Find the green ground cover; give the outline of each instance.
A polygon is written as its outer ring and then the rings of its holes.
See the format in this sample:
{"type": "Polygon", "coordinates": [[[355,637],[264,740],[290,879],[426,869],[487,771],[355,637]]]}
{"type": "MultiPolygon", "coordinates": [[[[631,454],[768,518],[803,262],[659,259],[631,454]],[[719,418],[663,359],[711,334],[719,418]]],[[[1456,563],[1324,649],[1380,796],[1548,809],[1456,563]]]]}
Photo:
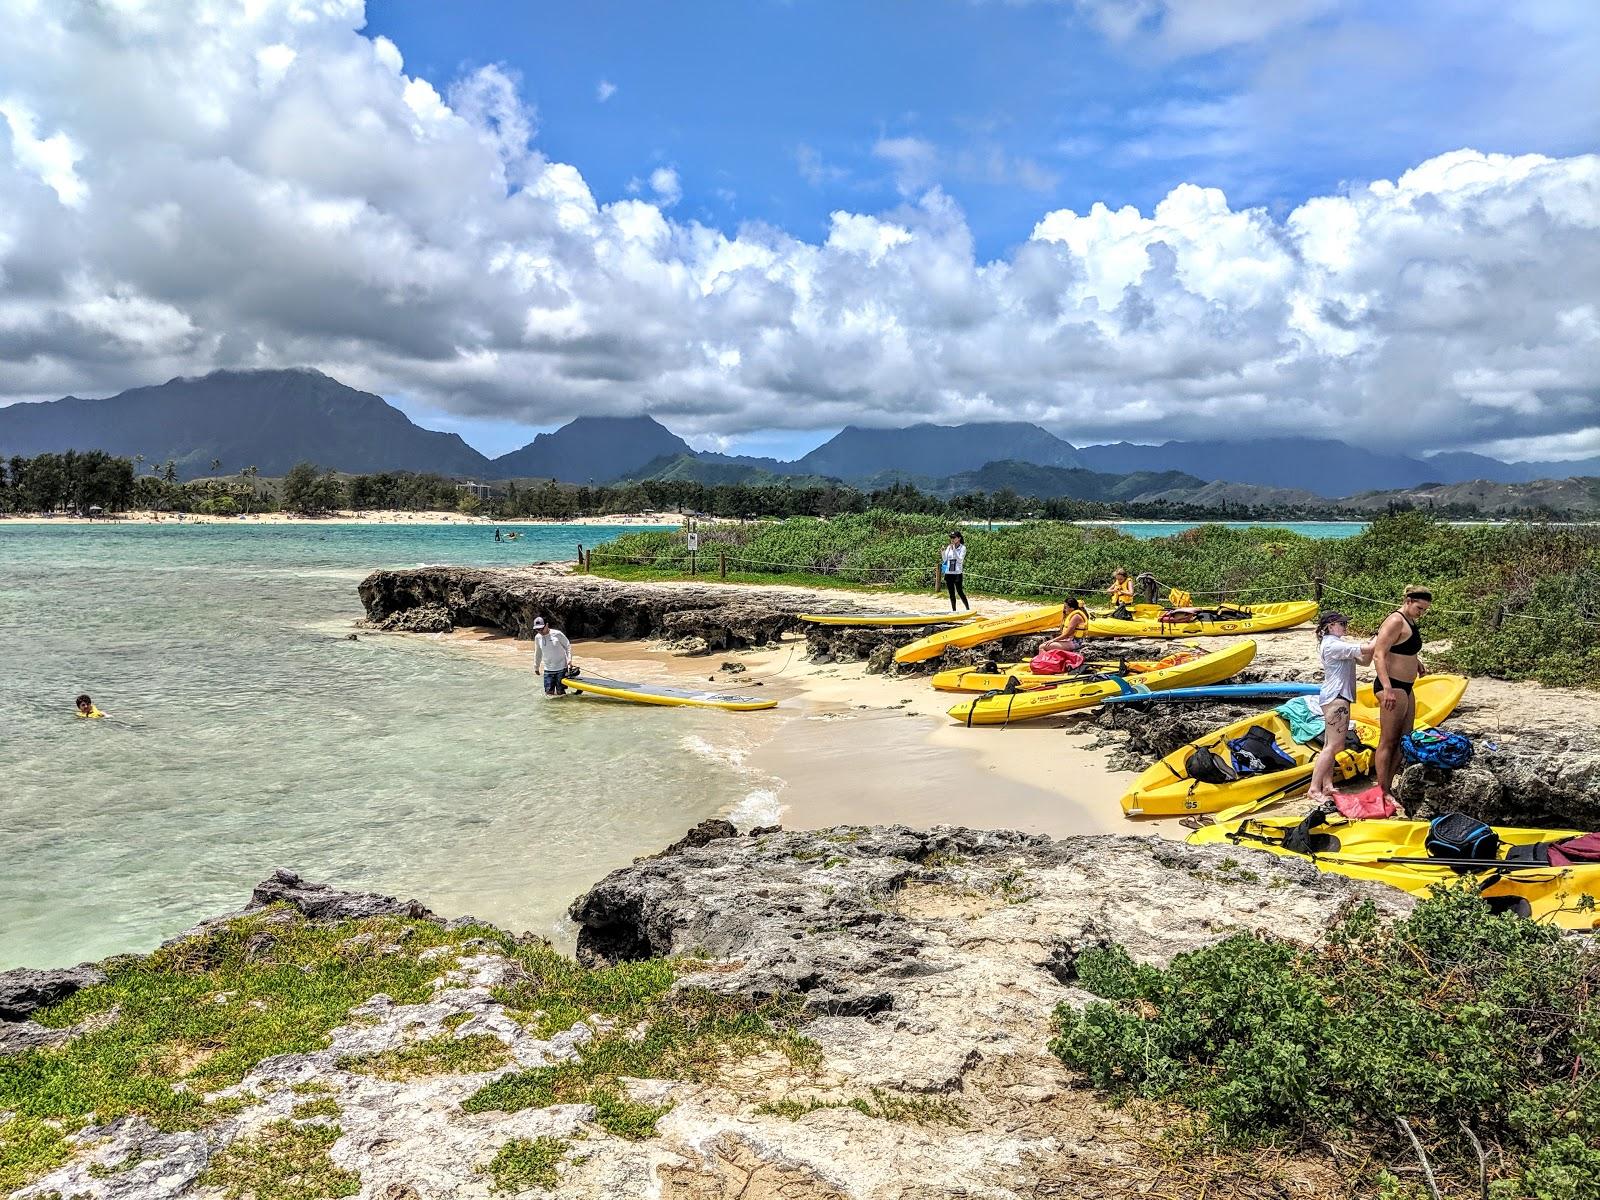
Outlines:
{"type": "MultiPolygon", "coordinates": [[[[1043,522],[968,531],[967,587],[970,593],[1020,599],[1054,599],[1072,591],[1097,602],[1117,565],[1193,592],[1197,604],[1225,599],[1245,603],[1310,598],[1317,579],[1325,583],[1324,603],[1352,616],[1357,633],[1370,632],[1395,606],[1406,583],[1426,583],[1434,589],[1436,604],[1426,623],[1430,641],[1450,640],[1450,650],[1425,653],[1426,664],[1475,674],[1576,686],[1600,686],[1600,530],[1535,524],[1453,526],[1416,512],[1377,518],[1368,529],[1349,539],[1311,539],[1282,528],[1203,526],[1172,537],[1138,539],[1106,527],[1043,522]]],[[[725,558],[731,581],[933,592],[939,554],[950,528],[943,518],[878,510],[824,521],[809,518],[701,526],[697,571],[716,577],[725,558]]],[[[678,531],[637,531],[594,548],[594,573],[636,579],[685,577],[691,565],[684,534],[678,531]]]]}
{"type": "MultiPolygon", "coordinates": [[[[1465,888],[1422,901],[1409,918],[1384,925],[1369,904],[1351,910],[1316,948],[1245,934],[1175,959],[1167,969],[1134,963],[1120,946],[1086,951],[1076,963],[1077,983],[1101,999],[1081,1008],[1060,1006],[1052,1051],[1112,1095],[1176,1101],[1200,1113],[1206,1138],[1244,1143],[1350,1137],[1378,1144],[1391,1164],[1413,1168],[1418,1159],[1400,1122],[1408,1124],[1443,1178],[1443,1195],[1479,1195],[1481,1173],[1490,1177],[1488,1196],[1545,1200],[1594,1200],[1600,1192],[1600,956],[1592,943],[1518,917],[1494,914],[1465,888]]],[[[1390,1196],[1422,1195],[1391,1182],[1390,1196]]]]}
{"type": "MultiPolygon", "coordinates": [[[[166,1131],[202,1126],[243,1109],[245,1101],[206,1101],[205,1095],[238,1082],[261,1060],[321,1049],[352,1008],[383,992],[402,1005],[431,999],[434,980],[454,966],[453,955],[422,957],[435,947],[477,949],[485,942],[522,967],[523,979],[494,993],[534,1035],[543,1037],[597,1017],[596,1035],[575,1058],[546,1068],[501,1076],[467,1101],[471,1111],[512,1110],[578,1099],[596,1105],[596,1125],[620,1137],[647,1137],[666,1108],[629,1100],[619,1077],[698,1078],[732,1055],[773,1047],[804,1063],[815,1049],[791,1032],[795,1014],[786,1003],[714,996],[698,989],[676,989],[682,964],[660,959],[600,969],[583,968],[542,941],[520,941],[489,927],[446,928],[430,921],[383,918],[318,925],[291,909],[275,907],[219,925],[143,957],[129,956],[104,964],[108,979],[34,1015],[42,1025],[78,1030],[64,1045],[0,1058],[0,1195],[67,1160],[67,1136],[88,1125],[138,1113],[166,1131]]],[[[326,1149],[338,1135],[332,1123],[301,1124],[338,1116],[339,1106],[323,1089],[306,1087],[290,1121],[278,1122],[215,1160],[209,1181],[233,1194],[299,1195],[322,1186],[329,1195],[353,1193],[358,1185],[326,1161],[326,1149]],[[286,1173],[276,1184],[263,1183],[279,1167],[286,1173]]],[[[496,1038],[440,1036],[340,1065],[386,1078],[496,1070],[508,1060],[496,1038]]],[[[505,1171],[533,1170],[516,1155],[505,1171]]]]}

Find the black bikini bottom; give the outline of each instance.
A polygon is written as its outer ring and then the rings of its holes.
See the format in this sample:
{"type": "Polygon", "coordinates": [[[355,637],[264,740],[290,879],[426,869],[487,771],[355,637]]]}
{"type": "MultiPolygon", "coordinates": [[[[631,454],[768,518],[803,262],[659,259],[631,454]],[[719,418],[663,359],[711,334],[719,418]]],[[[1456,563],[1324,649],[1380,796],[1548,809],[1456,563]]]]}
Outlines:
{"type": "MultiPolygon", "coordinates": [[[[1414,688],[1414,681],[1393,679],[1389,685],[1395,690],[1407,693],[1412,693],[1414,688]]],[[[1381,694],[1385,689],[1382,680],[1374,680],[1374,694],[1381,694]]]]}

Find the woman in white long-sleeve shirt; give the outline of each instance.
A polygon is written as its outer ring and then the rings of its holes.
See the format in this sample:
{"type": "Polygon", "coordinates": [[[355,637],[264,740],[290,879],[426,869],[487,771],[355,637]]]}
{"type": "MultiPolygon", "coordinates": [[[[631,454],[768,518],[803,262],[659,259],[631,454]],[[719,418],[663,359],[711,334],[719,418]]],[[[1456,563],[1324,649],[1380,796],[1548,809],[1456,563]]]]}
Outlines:
{"type": "Polygon", "coordinates": [[[941,553],[941,572],[949,595],[952,613],[956,611],[958,594],[962,604],[970,610],[971,606],[963,587],[964,565],[967,551],[964,542],[964,537],[958,530],[950,534],[950,541],[941,553]]]}
{"type": "Polygon", "coordinates": [[[566,635],[559,630],[549,626],[541,616],[534,619],[532,626],[534,635],[535,669],[542,671],[544,692],[546,696],[556,696],[565,694],[567,690],[563,682],[571,659],[571,645],[566,635]]]}
{"type": "Polygon", "coordinates": [[[1322,747],[1315,762],[1309,797],[1314,803],[1332,802],[1334,798],[1333,778],[1337,756],[1345,747],[1351,708],[1355,695],[1357,665],[1369,665],[1373,661],[1374,641],[1359,643],[1346,640],[1349,620],[1340,612],[1325,612],[1319,619],[1316,629],[1324,677],[1319,698],[1325,728],[1322,747]]]}

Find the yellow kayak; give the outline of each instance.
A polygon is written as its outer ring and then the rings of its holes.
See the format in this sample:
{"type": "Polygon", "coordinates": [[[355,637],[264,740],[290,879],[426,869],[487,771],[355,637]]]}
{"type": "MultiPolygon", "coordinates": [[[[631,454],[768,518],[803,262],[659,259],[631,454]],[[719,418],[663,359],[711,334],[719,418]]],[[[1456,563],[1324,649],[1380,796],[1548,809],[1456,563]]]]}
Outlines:
{"type": "Polygon", "coordinates": [[[1175,637],[1237,635],[1285,629],[1315,618],[1319,609],[1316,600],[1241,606],[1220,606],[1221,616],[1200,615],[1188,620],[1162,619],[1164,613],[1180,614],[1194,610],[1167,610],[1160,606],[1143,604],[1128,606],[1134,619],[1126,620],[1103,615],[1092,617],[1084,631],[1087,637],[1175,637]]]}
{"type": "MultiPolygon", "coordinates": [[[[1120,801],[1127,817],[1168,816],[1217,812],[1242,803],[1274,801],[1303,792],[1309,784],[1317,748],[1293,742],[1287,722],[1272,709],[1234,722],[1185,745],[1145,770],[1120,801]],[[1225,742],[1243,736],[1254,725],[1270,731],[1279,750],[1294,761],[1294,767],[1248,776],[1224,783],[1212,783],[1190,778],[1185,763],[1196,747],[1207,747],[1229,762],[1233,759],[1225,742]]],[[[1418,680],[1415,687],[1417,727],[1437,725],[1454,710],[1466,688],[1466,678],[1452,675],[1429,675],[1418,680]]],[[[1375,747],[1378,741],[1378,708],[1371,686],[1360,687],[1350,715],[1364,743],[1375,747]]]]}
{"type": "Polygon", "coordinates": [[[1006,616],[979,620],[954,628],[931,634],[901,647],[894,656],[896,663],[914,663],[937,657],[947,649],[975,646],[1007,636],[1041,632],[1059,628],[1062,621],[1060,604],[1052,604],[1006,616]]]}
{"type": "MultiPolygon", "coordinates": [[[[1306,855],[1283,845],[1283,836],[1300,822],[1300,816],[1279,816],[1224,822],[1204,827],[1188,837],[1191,844],[1232,844],[1288,857],[1308,858],[1319,870],[1387,884],[1421,896],[1434,887],[1469,879],[1486,899],[1501,901],[1536,920],[1547,920],[1566,930],[1600,929],[1600,908],[1578,910],[1584,895],[1600,903],[1600,864],[1549,866],[1507,862],[1503,868],[1457,873],[1448,866],[1421,861],[1396,862],[1391,859],[1428,860],[1425,842],[1430,823],[1423,821],[1369,819],[1348,821],[1335,815],[1310,831],[1311,855],[1306,855]]],[[[1524,846],[1581,836],[1579,831],[1493,827],[1501,842],[1501,861],[1508,846],[1524,846]]]]}
{"type": "Polygon", "coordinates": [[[1215,683],[1231,677],[1254,659],[1257,643],[1246,640],[1190,661],[1128,677],[1114,675],[1084,679],[1031,690],[975,697],[957,704],[948,711],[951,717],[969,725],[994,725],[1038,718],[1095,706],[1104,698],[1135,689],[1153,691],[1215,683]]]}
{"type": "Polygon", "coordinates": [[[1016,679],[1018,688],[1029,690],[1064,682],[1081,681],[1087,671],[1123,671],[1138,674],[1174,665],[1200,657],[1201,651],[1185,651],[1159,659],[1111,661],[1090,661],[1077,671],[1063,674],[1033,674],[1028,662],[1001,664],[992,673],[977,667],[958,667],[936,673],[929,680],[935,690],[964,693],[979,693],[1007,688],[1010,680],[1016,679]]]}
{"type": "Polygon", "coordinates": [[[799,613],[799,619],[808,623],[829,626],[885,627],[907,627],[966,623],[980,618],[980,614],[970,610],[956,613],[916,614],[888,612],[866,613],[799,613]]]}
{"type": "Polygon", "coordinates": [[[565,679],[564,684],[570,690],[629,702],[654,705],[715,708],[733,711],[752,711],[774,708],[777,704],[777,699],[676,688],[662,685],[634,683],[584,675],[565,679]]]}

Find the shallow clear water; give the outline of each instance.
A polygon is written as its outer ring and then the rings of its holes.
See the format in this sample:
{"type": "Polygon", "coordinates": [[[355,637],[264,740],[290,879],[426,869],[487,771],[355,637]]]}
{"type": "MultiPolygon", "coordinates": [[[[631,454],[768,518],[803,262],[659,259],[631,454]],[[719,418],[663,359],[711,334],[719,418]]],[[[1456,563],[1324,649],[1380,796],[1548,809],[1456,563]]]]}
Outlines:
{"type": "Polygon", "coordinates": [[[281,864],[312,878],[416,896],[443,914],[471,913],[511,927],[559,936],[564,905],[608,870],[679,836],[692,823],[730,807],[748,791],[736,761],[719,750],[739,734],[724,713],[543,700],[533,673],[434,639],[345,636],[361,611],[355,585],[371,568],[425,563],[508,564],[563,558],[618,531],[596,527],[530,527],[525,541],[496,544],[485,527],[0,527],[0,968],[68,963],[152,946],[198,919],[242,904],[251,886],[281,864]],[[109,719],[81,722],[72,715],[76,693],[88,690],[109,719]]]}
{"type": "MultiPolygon", "coordinates": [[[[1215,522],[1231,529],[1265,528],[1281,528],[1305,537],[1319,539],[1337,539],[1355,536],[1367,527],[1366,522],[1215,522]]],[[[1196,522],[1176,522],[1164,523],[1151,522],[1147,523],[1113,523],[1112,527],[1123,533],[1142,539],[1171,536],[1195,527],[1196,522]]]]}

